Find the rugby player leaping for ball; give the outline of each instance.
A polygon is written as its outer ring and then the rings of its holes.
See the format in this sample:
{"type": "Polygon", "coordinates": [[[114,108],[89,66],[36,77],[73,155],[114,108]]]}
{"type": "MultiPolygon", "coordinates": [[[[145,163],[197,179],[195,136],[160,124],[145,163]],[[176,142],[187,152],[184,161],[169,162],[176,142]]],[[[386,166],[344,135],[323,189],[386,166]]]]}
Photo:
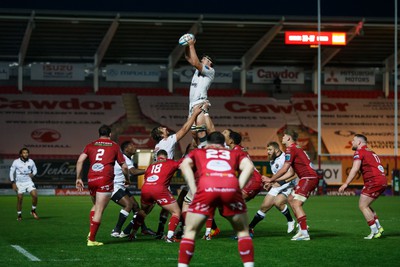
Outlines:
{"type": "MultiPolygon", "coordinates": [[[[208,102],[207,92],[213,80],[215,75],[215,71],[213,68],[213,61],[210,56],[204,54],[200,62],[195,49],[195,38],[191,38],[187,40],[187,44],[185,47],[185,57],[188,62],[196,69],[191,82],[189,96],[189,118],[192,113],[194,105],[195,106],[202,103],[208,102]]],[[[197,131],[197,136],[199,139],[200,147],[206,146],[207,140],[207,136],[206,131],[205,120],[204,116],[208,115],[208,110],[203,108],[203,112],[198,116],[192,128],[193,131],[197,131]]]]}

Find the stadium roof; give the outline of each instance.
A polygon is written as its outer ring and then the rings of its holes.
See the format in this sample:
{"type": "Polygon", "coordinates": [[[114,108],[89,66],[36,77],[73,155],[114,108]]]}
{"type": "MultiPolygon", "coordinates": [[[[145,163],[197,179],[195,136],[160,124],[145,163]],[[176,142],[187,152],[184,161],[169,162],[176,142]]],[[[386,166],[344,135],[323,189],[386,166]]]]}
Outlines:
{"type": "MultiPolygon", "coordinates": [[[[317,49],[302,45],[284,45],[284,31],[318,31],[317,17],[242,15],[223,15],[209,14],[205,15],[169,13],[119,13],[113,12],[12,10],[0,9],[0,61],[17,62],[24,64],[35,62],[81,62],[98,64],[123,63],[139,63],[175,65],[183,62],[183,49],[177,45],[179,37],[186,32],[195,33],[197,40],[196,48],[199,54],[204,52],[214,56],[217,65],[258,66],[272,65],[297,66],[316,69],[317,49]]],[[[322,66],[384,67],[386,62],[392,67],[394,51],[394,27],[393,18],[383,17],[322,17],[321,31],[347,32],[347,46],[322,46],[322,66]]]]}

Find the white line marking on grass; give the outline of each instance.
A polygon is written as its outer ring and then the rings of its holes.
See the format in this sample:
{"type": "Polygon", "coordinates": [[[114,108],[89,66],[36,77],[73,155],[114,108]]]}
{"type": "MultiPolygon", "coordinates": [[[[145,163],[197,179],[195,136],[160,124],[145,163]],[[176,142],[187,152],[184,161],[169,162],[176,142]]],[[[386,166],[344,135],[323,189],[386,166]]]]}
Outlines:
{"type": "Polygon", "coordinates": [[[20,246],[18,245],[11,245],[12,247],[22,254],[28,258],[32,261],[41,261],[40,259],[36,257],[20,246]]]}

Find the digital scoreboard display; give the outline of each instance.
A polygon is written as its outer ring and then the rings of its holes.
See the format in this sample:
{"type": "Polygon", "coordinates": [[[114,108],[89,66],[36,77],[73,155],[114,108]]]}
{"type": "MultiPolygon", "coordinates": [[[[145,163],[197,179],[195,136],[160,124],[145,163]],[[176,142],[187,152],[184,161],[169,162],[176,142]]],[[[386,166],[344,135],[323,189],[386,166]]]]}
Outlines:
{"type": "Polygon", "coordinates": [[[346,45],[346,32],[323,32],[317,33],[319,32],[299,31],[285,31],[285,44],[290,45],[316,45],[320,44],[321,45],[342,46],[346,45]]]}

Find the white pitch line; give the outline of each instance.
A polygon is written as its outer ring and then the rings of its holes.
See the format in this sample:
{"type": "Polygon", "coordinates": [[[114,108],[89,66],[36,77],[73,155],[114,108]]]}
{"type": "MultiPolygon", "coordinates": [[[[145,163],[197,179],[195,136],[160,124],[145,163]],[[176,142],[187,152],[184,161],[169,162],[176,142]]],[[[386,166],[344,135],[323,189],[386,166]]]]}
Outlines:
{"type": "Polygon", "coordinates": [[[22,254],[28,258],[32,261],[41,261],[40,259],[36,257],[20,246],[18,245],[11,245],[12,247],[22,254]]]}

